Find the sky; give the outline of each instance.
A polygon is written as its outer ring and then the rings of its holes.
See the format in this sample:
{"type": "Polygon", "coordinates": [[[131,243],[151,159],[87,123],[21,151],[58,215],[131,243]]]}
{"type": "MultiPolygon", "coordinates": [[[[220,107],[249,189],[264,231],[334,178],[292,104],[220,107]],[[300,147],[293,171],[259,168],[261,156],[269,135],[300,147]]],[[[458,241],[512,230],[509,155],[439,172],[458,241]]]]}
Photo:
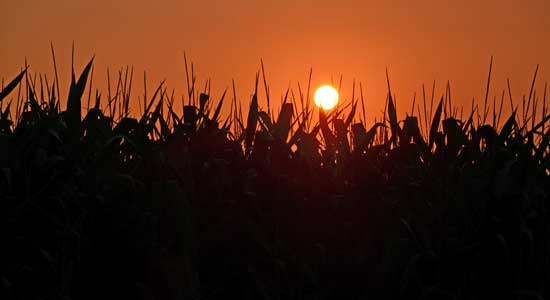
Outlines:
{"type": "MultiPolygon", "coordinates": [[[[70,80],[71,44],[75,44],[75,65],[78,73],[90,58],[95,54],[94,87],[106,94],[107,67],[113,73],[127,66],[134,67],[134,96],[142,95],[143,71],[147,72],[148,90],[153,89],[162,80],[180,96],[186,92],[183,52],[193,63],[200,87],[208,79],[212,79],[212,98],[218,99],[234,78],[239,101],[247,105],[254,88],[254,79],[263,58],[272,99],[279,99],[289,85],[297,91],[297,81],[303,87],[307,85],[309,70],[313,69],[313,87],[343,78],[341,97],[350,99],[353,79],[362,83],[366,102],[367,119],[380,115],[387,94],[385,72],[388,70],[398,109],[402,114],[410,109],[414,93],[421,97],[423,83],[429,98],[434,79],[436,83],[435,98],[443,94],[446,82],[450,82],[453,104],[469,107],[473,97],[479,102],[484,98],[490,58],[494,57],[493,73],[490,97],[501,94],[509,77],[514,100],[528,93],[536,65],[540,64],[536,88],[540,97],[546,80],[550,77],[550,1],[546,0],[452,0],[388,0],[384,1],[318,0],[282,0],[272,1],[250,0],[101,0],[89,1],[67,0],[0,0],[0,10],[3,22],[0,26],[0,79],[9,80],[19,72],[27,58],[33,72],[44,73],[53,78],[50,42],[54,45],[61,82],[62,96],[66,97],[70,80]]],[[[265,108],[265,97],[260,93],[260,106],[265,108]]]]}

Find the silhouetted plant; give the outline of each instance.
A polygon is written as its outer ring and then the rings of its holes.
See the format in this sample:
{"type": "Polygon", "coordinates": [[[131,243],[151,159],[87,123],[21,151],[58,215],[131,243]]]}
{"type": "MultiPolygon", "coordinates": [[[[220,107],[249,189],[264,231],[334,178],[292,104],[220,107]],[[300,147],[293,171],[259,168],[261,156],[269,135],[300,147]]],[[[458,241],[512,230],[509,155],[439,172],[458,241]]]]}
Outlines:
{"type": "Polygon", "coordinates": [[[388,82],[387,110],[381,121],[368,126],[364,119],[364,102],[353,98],[329,112],[319,111],[315,122],[308,91],[297,100],[287,92],[276,115],[272,108],[262,63],[262,77],[268,101],[267,111],[258,105],[258,73],[246,120],[234,87],[229,116],[221,117],[227,90],[215,104],[207,90],[198,93],[194,74],[188,73],[188,100],[181,115],[174,110],[174,97],[161,82],[150,99],[144,94],[143,113],[136,119],[129,112],[133,71],[120,72],[115,93],[104,100],[98,91],[82,119],[82,101],[93,62],[92,58],[76,81],[73,70],[66,110],[61,111],[57,79],[45,89],[26,68],[0,91],[0,202],[2,237],[0,279],[2,295],[14,299],[43,298],[99,299],[103,298],[192,299],[262,298],[267,299],[340,299],[369,297],[396,299],[548,298],[549,273],[548,195],[550,162],[548,154],[550,139],[545,93],[540,116],[535,113],[540,103],[530,97],[519,121],[517,106],[502,126],[494,104],[492,124],[486,124],[487,102],[481,115],[474,109],[466,121],[459,120],[447,96],[441,98],[433,114],[426,104],[400,122],[388,82]],[[363,122],[355,122],[358,107],[363,110],[363,122]],[[14,101],[10,96],[17,87],[22,90],[14,101]]]}

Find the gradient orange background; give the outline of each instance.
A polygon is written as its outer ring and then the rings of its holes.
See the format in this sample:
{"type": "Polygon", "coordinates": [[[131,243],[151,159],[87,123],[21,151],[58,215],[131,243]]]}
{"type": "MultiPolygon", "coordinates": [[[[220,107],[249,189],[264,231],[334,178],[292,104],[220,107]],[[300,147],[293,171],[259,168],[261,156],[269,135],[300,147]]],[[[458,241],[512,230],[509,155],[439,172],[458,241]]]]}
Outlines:
{"type": "MultiPolygon", "coordinates": [[[[147,70],[149,90],[166,77],[168,87],[176,89],[176,95],[181,95],[186,91],[183,58],[183,50],[193,60],[201,87],[207,78],[211,78],[215,100],[235,78],[239,99],[247,103],[253,90],[254,78],[263,57],[273,99],[279,99],[290,82],[295,89],[297,80],[305,87],[309,68],[313,68],[314,86],[343,76],[343,97],[350,97],[353,77],[363,83],[367,100],[366,107],[370,118],[380,115],[386,95],[385,68],[388,68],[400,115],[404,115],[403,108],[409,111],[414,91],[420,94],[424,82],[429,96],[433,80],[437,81],[436,98],[442,95],[446,81],[450,80],[454,103],[469,107],[472,97],[483,100],[490,57],[494,56],[493,77],[491,95],[499,95],[506,86],[506,78],[510,78],[514,97],[518,99],[529,92],[530,82],[537,63],[541,65],[537,87],[540,97],[550,66],[550,0],[498,0],[479,1],[419,0],[367,1],[331,0],[302,1],[298,0],[261,1],[243,0],[222,1],[218,0],[198,1],[108,0],[85,1],[63,0],[1,0],[2,24],[0,28],[0,77],[9,80],[17,74],[27,57],[33,71],[48,73],[49,79],[54,78],[49,43],[54,43],[61,80],[62,96],[67,97],[72,41],[76,46],[76,68],[79,73],[89,58],[96,54],[94,84],[106,95],[106,71],[108,66],[113,73],[127,65],[134,66],[134,97],[142,92],[143,70],[147,70]]],[[[260,93],[260,106],[265,106],[265,97],[260,93]]]]}

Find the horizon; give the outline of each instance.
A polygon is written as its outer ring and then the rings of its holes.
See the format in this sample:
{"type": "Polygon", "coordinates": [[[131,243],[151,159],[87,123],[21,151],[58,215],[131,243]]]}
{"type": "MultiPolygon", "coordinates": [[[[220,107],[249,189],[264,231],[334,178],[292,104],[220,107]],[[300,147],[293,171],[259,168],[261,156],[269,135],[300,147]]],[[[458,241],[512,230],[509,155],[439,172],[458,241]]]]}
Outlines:
{"type": "MultiPolygon", "coordinates": [[[[183,52],[194,65],[198,87],[203,87],[207,79],[211,79],[212,98],[217,100],[234,78],[239,101],[246,107],[254,88],[254,79],[263,59],[272,102],[276,105],[289,86],[298,94],[297,81],[305,89],[311,67],[313,71],[312,90],[333,80],[336,86],[342,75],[341,99],[351,98],[353,80],[363,85],[368,122],[383,111],[387,91],[385,73],[387,68],[400,117],[408,112],[415,93],[417,100],[422,98],[422,84],[425,84],[426,96],[430,100],[434,80],[436,101],[443,94],[449,80],[454,104],[469,109],[473,97],[478,104],[484,100],[490,59],[494,57],[489,99],[499,99],[509,77],[515,105],[519,105],[521,97],[529,93],[536,65],[540,65],[535,86],[540,97],[548,77],[546,69],[550,64],[549,20],[543,14],[550,9],[550,4],[544,1],[532,1],[527,5],[520,1],[500,1],[456,3],[426,0],[412,4],[402,0],[385,3],[345,1],[337,4],[326,1],[310,1],[263,3],[245,0],[230,3],[215,1],[207,3],[166,1],[161,4],[143,0],[87,3],[56,0],[52,3],[35,0],[0,4],[4,11],[13,12],[6,16],[6,24],[18,25],[0,27],[0,39],[5,46],[0,49],[0,78],[9,81],[20,71],[27,59],[31,72],[45,73],[53,79],[53,67],[50,43],[55,47],[62,99],[66,99],[70,82],[71,46],[75,43],[75,72],[79,73],[90,58],[95,54],[93,86],[106,95],[107,68],[111,73],[111,80],[126,66],[134,66],[133,100],[143,96],[143,73],[147,72],[147,89],[152,90],[165,78],[169,94],[174,89],[177,100],[187,92],[183,52]],[[43,31],[36,35],[37,25],[43,31]],[[29,19],[33,22],[17,22],[29,19]]],[[[263,87],[259,94],[260,107],[266,107],[263,87]]],[[[176,100],[176,110],[182,108],[176,100]]]]}

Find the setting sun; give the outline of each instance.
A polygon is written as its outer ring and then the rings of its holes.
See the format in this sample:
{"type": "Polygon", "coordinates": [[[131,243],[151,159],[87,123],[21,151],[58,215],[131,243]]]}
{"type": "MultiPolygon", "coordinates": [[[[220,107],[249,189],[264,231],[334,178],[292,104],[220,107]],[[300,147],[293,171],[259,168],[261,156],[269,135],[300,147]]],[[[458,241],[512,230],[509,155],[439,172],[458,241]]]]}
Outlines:
{"type": "Polygon", "coordinates": [[[316,91],[314,95],[314,101],[317,106],[325,110],[329,110],[335,107],[338,102],[339,96],[337,90],[333,87],[329,85],[320,86],[316,91]]]}

